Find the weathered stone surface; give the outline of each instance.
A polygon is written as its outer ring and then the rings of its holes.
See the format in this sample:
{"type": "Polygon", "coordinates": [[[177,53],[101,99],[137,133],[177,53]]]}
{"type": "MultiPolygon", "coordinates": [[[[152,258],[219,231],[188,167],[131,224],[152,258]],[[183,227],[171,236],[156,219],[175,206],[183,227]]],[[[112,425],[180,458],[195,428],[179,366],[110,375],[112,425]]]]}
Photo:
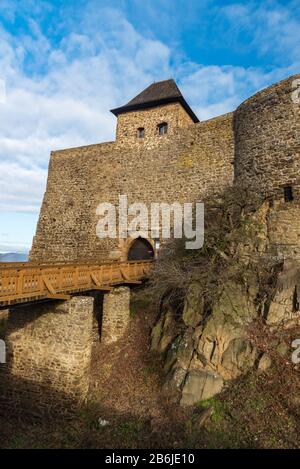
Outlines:
{"type": "Polygon", "coordinates": [[[239,337],[243,334],[243,330],[235,323],[226,319],[223,315],[219,314],[213,315],[208,320],[204,328],[197,347],[197,352],[205,358],[208,367],[215,368],[221,363],[221,358],[231,340],[239,337]]]}
{"type": "Polygon", "coordinates": [[[159,351],[159,345],[162,334],[163,333],[164,317],[162,314],[161,316],[152,329],[151,334],[151,350],[157,352],[159,351]]]}
{"type": "Polygon", "coordinates": [[[271,301],[266,310],[265,316],[267,324],[271,325],[275,325],[283,324],[287,327],[300,320],[299,301],[298,294],[300,281],[300,265],[297,260],[285,259],[283,263],[280,271],[277,277],[277,282],[275,292],[271,301]]]}
{"type": "Polygon", "coordinates": [[[181,388],[183,384],[187,374],[188,370],[180,367],[174,367],[166,376],[165,383],[164,381],[163,389],[173,393],[174,391],[178,391],[181,397],[181,388]]]}
{"type": "Polygon", "coordinates": [[[162,335],[159,344],[159,351],[163,353],[166,351],[176,335],[176,322],[173,317],[172,311],[168,311],[165,316],[162,335]]]}
{"type": "Polygon", "coordinates": [[[157,323],[152,330],[151,337],[151,350],[157,352],[164,353],[168,348],[176,336],[177,334],[177,326],[172,311],[168,310],[159,318],[157,323]]]}
{"type": "Polygon", "coordinates": [[[257,316],[257,312],[254,301],[257,292],[253,284],[251,291],[247,290],[239,284],[231,282],[228,282],[224,287],[220,298],[214,306],[213,312],[215,317],[221,317],[232,322],[241,324],[243,325],[249,323],[257,316]]]}
{"type": "MultiPolygon", "coordinates": [[[[177,106],[169,108],[175,113],[170,122],[170,133],[160,136],[156,134],[144,142],[128,134],[128,139],[122,143],[122,137],[115,142],[105,143],[52,152],[50,161],[47,188],[44,198],[36,234],[30,255],[30,260],[64,261],[86,261],[97,262],[109,257],[126,259],[128,245],[125,240],[111,239],[99,239],[96,234],[96,227],[99,220],[96,209],[100,203],[107,202],[119,206],[118,194],[127,194],[129,203],[144,202],[149,209],[151,202],[192,202],[223,188],[232,183],[233,175],[232,161],[234,156],[233,146],[232,113],[201,123],[181,126],[177,118],[177,106]],[[176,122],[176,131],[172,130],[176,122]]],[[[147,111],[138,113],[141,120],[148,112],[153,132],[163,116],[147,111]]],[[[135,119],[134,113],[120,115],[121,119],[135,119]]],[[[151,233],[145,233],[145,236],[151,238],[151,233]]],[[[157,113],[164,111],[157,108],[157,113]]]]}
{"type": "Polygon", "coordinates": [[[200,362],[192,363],[192,366],[197,367],[197,363],[201,367],[200,363],[204,363],[204,368],[213,372],[217,372],[225,379],[232,379],[236,377],[254,363],[255,353],[250,346],[244,339],[245,335],[245,329],[239,324],[235,323],[227,317],[219,313],[210,317],[205,326],[199,341],[197,349],[198,355],[202,358],[200,362]]]}
{"type": "Polygon", "coordinates": [[[208,399],[212,397],[216,394],[220,392],[223,386],[223,379],[218,375],[207,371],[195,370],[191,370],[188,374],[182,390],[182,397],[180,401],[181,405],[192,405],[202,400],[208,399]]]}
{"type": "Polygon", "coordinates": [[[266,319],[267,324],[271,324],[270,325],[283,323],[283,322],[293,318],[293,303],[295,288],[295,286],[289,288],[277,291],[269,307],[268,312],[266,319]]]}
{"type": "Polygon", "coordinates": [[[166,358],[164,368],[166,375],[166,379],[165,383],[164,388],[172,391],[180,389],[185,379],[187,373],[190,367],[192,358],[194,353],[194,339],[192,330],[187,330],[182,336],[178,336],[169,349],[166,358]]]}
{"type": "MultiPolygon", "coordinates": [[[[181,404],[188,405],[211,396],[221,390],[223,381],[230,380],[235,378],[253,366],[256,356],[256,351],[246,339],[246,327],[257,314],[254,304],[254,300],[257,294],[257,290],[254,285],[245,290],[239,285],[228,283],[213,308],[211,314],[201,326],[191,327],[199,322],[197,314],[201,307],[202,298],[199,291],[190,295],[183,314],[189,325],[184,332],[179,335],[169,348],[165,363],[165,370],[167,374],[166,385],[167,389],[182,389],[182,394],[181,404]],[[200,308],[196,307],[200,301],[200,308]],[[186,311],[191,311],[190,316],[186,311]]],[[[156,326],[155,337],[159,328],[160,340],[164,333],[161,319],[156,326]]]]}
{"type": "Polygon", "coordinates": [[[176,135],[178,129],[193,125],[193,121],[187,113],[180,103],[172,103],[148,109],[133,111],[121,114],[118,116],[116,136],[117,142],[120,145],[126,145],[139,147],[143,146],[147,146],[147,148],[156,148],[164,141],[166,137],[170,137],[176,135]],[[168,123],[168,131],[167,135],[158,135],[158,124],[165,122],[168,123]],[[139,138],[137,130],[142,127],[144,130],[144,138],[139,138]]]}
{"type": "Polygon", "coordinates": [[[188,330],[181,336],[180,336],[174,341],[169,349],[166,359],[164,368],[167,373],[175,363],[175,368],[180,368],[186,371],[189,369],[193,353],[194,353],[194,346],[193,331],[188,330]]]}
{"type": "Polygon", "coordinates": [[[78,296],[69,301],[61,302],[55,302],[12,308],[9,313],[5,340],[7,347],[7,363],[1,367],[0,393],[1,397],[0,402],[10,406],[12,411],[33,411],[40,414],[67,413],[73,408],[81,404],[87,398],[89,386],[91,357],[93,338],[92,330],[93,326],[93,298],[78,296]]]}
{"type": "Polygon", "coordinates": [[[264,353],[260,359],[258,365],[258,370],[262,372],[263,372],[270,368],[272,364],[272,361],[270,357],[265,353],[264,353]]]}
{"type": "Polygon", "coordinates": [[[196,327],[200,322],[203,317],[203,297],[200,284],[196,282],[192,282],[189,288],[186,299],[184,307],[183,316],[183,320],[187,326],[196,327]]]}
{"type": "Polygon", "coordinates": [[[228,379],[233,379],[237,377],[241,374],[247,372],[254,364],[256,356],[256,351],[253,347],[249,341],[240,338],[236,338],[230,342],[222,357],[221,365],[223,369],[221,375],[228,379]]]}
{"type": "Polygon", "coordinates": [[[130,321],[130,288],[122,286],[120,287],[115,287],[111,292],[104,294],[102,324],[101,337],[101,341],[106,344],[110,344],[115,342],[122,338],[126,332],[130,321]]]}

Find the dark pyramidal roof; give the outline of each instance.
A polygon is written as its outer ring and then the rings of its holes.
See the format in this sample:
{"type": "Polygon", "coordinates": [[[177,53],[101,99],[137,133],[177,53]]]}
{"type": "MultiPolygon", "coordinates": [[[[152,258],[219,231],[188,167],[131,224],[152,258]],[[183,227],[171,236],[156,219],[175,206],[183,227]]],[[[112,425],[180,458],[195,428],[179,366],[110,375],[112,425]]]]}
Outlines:
{"type": "Polygon", "coordinates": [[[153,101],[157,101],[163,99],[174,98],[178,98],[183,97],[177,85],[173,79],[172,79],[162,81],[153,83],[140,93],[137,96],[127,103],[127,105],[133,105],[145,103],[150,103],[153,101]]]}
{"type": "Polygon", "coordinates": [[[194,122],[199,122],[199,120],[183,97],[178,87],[173,79],[170,79],[153,83],[126,104],[123,106],[110,111],[116,116],[123,113],[133,111],[140,109],[145,109],[175,102],[180,102],[181,104],[194,122]]]}

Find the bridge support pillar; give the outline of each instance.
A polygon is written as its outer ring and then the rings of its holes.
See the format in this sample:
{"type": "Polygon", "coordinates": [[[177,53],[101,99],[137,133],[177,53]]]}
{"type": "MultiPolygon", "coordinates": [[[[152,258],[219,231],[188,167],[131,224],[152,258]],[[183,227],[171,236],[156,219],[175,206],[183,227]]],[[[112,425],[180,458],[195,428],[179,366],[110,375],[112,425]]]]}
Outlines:
{"type": "Polygon", "coordinates": [[[110,344],[116,342],[123,337],[129,325],[130,317],[130,288],[125,286],[119,286],[121,287],[116,287],[110,292],[104,295],[103,308],[102,324],[101,341],[105,344],[110,344]]]}
{"type": "Polygon", "coordinates": [[[1,380],[1,405],[5,404],[18,412],[25,411],[39,415],[52,414],[66,414],[75,409],[80,403],[84,402],[88,395],[93,334],[93,297],[78,297],[62,302],[50,302],[33,305],[12,308],[9,313],[6,337],[7,360],[6,364],[0,366],[1,380]]]}

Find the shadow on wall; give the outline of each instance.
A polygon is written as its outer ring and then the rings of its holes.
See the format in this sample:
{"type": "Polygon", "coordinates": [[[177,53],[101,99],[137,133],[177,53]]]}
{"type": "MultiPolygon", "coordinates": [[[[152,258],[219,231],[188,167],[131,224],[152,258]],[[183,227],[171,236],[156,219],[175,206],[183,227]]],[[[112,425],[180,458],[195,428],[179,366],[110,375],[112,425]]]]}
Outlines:
{"type": "Polygon", "coordinates": [[[103,295],[94,293],[93,297],[75,297],[68,301],[58,301],[20,307],[11,309],[7,323],[5,339],[6,347],[6,363],[0,365],[0,406],[4,411],[10,408],[10,413],[31,413],[35,415],[68,415],[84,402],[88,394],[93,341],[99,340],[99,332],[101,328],[103,295]]]}
{"type": "Polygon", "coordinates": [[[8,417],[17,417],[21,415],[44,419],[57,417],[61,416],[66,417],[71,417],[79,408],[77,396],[71,396],[52,387],[51,383],[46,381],[40,383],[24,379],[14,376],[10,373],[10,368],[9,364],[0,364],[0,415],[8,417]]]}

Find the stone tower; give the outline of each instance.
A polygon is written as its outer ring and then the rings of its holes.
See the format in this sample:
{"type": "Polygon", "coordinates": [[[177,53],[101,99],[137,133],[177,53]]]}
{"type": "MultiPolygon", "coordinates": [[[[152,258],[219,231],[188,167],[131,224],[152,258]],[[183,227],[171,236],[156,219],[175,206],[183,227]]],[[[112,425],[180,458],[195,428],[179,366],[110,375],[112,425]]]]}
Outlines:
{"type": "Polygon", "coordinates": [[[163,138],[167,134],[174,137],[179,128],[185,127],[200,121],[187,103],[173,79],[169,79],[152,84],[125,105],[110,111],[118,118],[117,125],[116,139],[119,144],[134,145],[145,145],[148,147],[160,145],[162,143],[159,137],[163,138]]]}
{"type": "Polygon", "coordinates": [[[294,101],[293,96],[296,84],[299,83],[300,75],[298,74],[283,80],[257,93],[248,99],[237,108],[234,115],[235,159],[235,183],[238,185],[245,181],[261,192],[270,205],[266,217],[266,223],[268,230],[268,238],[271,246],[275,247],[279,254],[285,257],[292,258],[300,258],[300,163],[299,159],[300,151],[300,104],[294,101]]]}

